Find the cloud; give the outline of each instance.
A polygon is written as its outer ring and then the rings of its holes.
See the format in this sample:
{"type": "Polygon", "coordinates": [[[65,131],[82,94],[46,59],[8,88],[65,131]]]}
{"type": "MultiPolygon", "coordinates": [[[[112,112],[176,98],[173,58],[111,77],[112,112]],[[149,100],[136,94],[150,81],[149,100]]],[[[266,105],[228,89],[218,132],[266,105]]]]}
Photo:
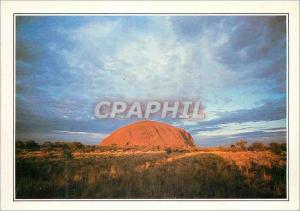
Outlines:
{"type": "Polygon", "coordinates": [[[126,19],[99,21],[92,22],[86,25],[70,31],[62,31],[72,43],[72,48],[62,49],[61,54],[69,66],[71,72],[87,82],[88,86],[81,86],[87,95],[93,95],[102,98],[106,97],[113,98],[137,99],[141,100],[146,99],[178,99],[178,92],[187,97],[200,98],[201,94],[200,84],[197,80],[199,74],[195,73],[195,69],[199,68],[197,63],[192,60],[193,52],[192,45],[179,42],[168,23],[168,18],[160,17],[160,22],[153,18],[137,17],[137,19],[146,19],[153,30],[144,32],[131,25],[127,26],[126,19]]]}
{"type": "Polygon", "coordinates": [[[200,37],[202,32],[203,33],[213,26],[219,28],[222,23],[222,21],[223,17],[211,16],[174,16],[172,17],[171,18],[171,22],[173,26],[175,31],[184,39],[196,39],[200,37]]]}
{"type": "Polygon", "coordinates": [[[248,141],[260,141],[260,140],[269,142],[272,141],[284,141],[286,137],[286,105],[284,99],[277,99],[279,100],[267,101],[263,101],[257,106],[250,109],[242,109],[233,111],[229,111],[217,113],[215,118],[205,121],[194,121],[193,124],[185,125],[183,119],[177,123],[177,127],[182,127],[192,134],[193,137],[200,146],[211,146],[220,145],[221,143],[226,144],[232,143],[239,139],[244,139],[248,141]]]}
{"type": "Polygon", "coordinates": [[[281,81],[281,84],[285,85],[286,53],[286,20],[285,16],[279,16],[275,17],[269,16],[259,16],[255,17],[236,17],[233,22],[232,31],[230,32],[229,40],[218,52],[216,58],[229,69],[235,72],[240,79],[240,83],[249,84],[254,82],[258,83],[271,85],[275,82],[281,81]]]}
{"type": "Polygon", "coordinates": [[[251,122],[266,121],[270,121],[284,119],[286,118],[286,104],[285,99],[281,99],[279,100],[266,101],[265,103],[260,106],[254,108],[246,109],[242,109],[234,111],[227,112],[223,112],[219,114],[220,117],[216,119],[210,121],[210,124],[223,124],[235,122],[236,123],[251,122]]]}
{"type": "MultiPolygon", "coordinates": [[[[285,17],[265,16],[197,16],[97,16],[93,17],[77,16],[37,17],[17,18],[17,59],[16,63],[17,107],[17,132],[37,133],[41,131],[49,133],[55,130],[64,131],[79,131],[91,133],[109,133],[115,129],[131,121],[118,120],[107,122],[96,121],[93,116],[94,105],[102,100],[146,101],[151,100],[189,100],[202,101],[208,115],[207,121],[199,122],[188,121],[184,122],[174,121],[169,123],[183,127],[195,133],[199,131],[218,131],[222,125],[234,123],[259,122],[264,121],[268,122],[285,119],[286,71],[285,17]],[[263,102],[256,106],[256,101],[263,102]]],[[[80,134],[63,133],[72,137],[80,134]]]]}
{"type": "Polygon", "coordinates": [[[182,121],[179,121],[178,126],[184,127],[190,131],[199,131],[203,130],[204,131],[217,129],[219,125],[234,123],[238,124],[250,122],[269,122],[286,119],[286,104],[285,99],[277,99],[272,101],[268,100],[263,102],[259,105],[255,107],[247,109],[242,109],[231,111],[220,112],[216,113],[216,117],[212,119],[204,121],[195,121],[193,124],[187,125],[182,121]]]}
{"type": "Polygon", "coordinates": [[[285,131],[288,129],[285,127],[277,127],[273,128],[268,128],[264,129],[265,132],[272,131],[285,131]]]}
{"type": "MultiPolygon", "coordinates": [[[[205,83],[204,87],[209,87],[208,90],[212,90],[213,87],[231,87],[243,89],[245,86],[250,87],[257,92],[262,93],[272,93],[285,94],[285,89],[286,51],[286,16],[223,16],[213,17],[209,16],[191,17],[183,17],[179,16],[171,19],[175,30],[179,33],[179,37],[185,42],[191,42],[200,49],[205,49],[205,44],[198,45],[198,41],[202,39],[209,47],[205,50],[218,66],[211,66],[209,71],[216,72],[218,76],[217,78],[222,78],[222,80],[217,80],[209,86],[205,83]],[[213,69],[219,69],[219,71],[213,69]]],[[[204,81],[211,80],[213,75],[206,77],[204,81]]],[[[206,54],[201,52],[202,57],[206,54]]]]}
{"type": "Polygon", "coordinates": [[[85,132],[80,131],[82,132],[78,131],[65,131],[55,130],[51,132],[61,134],[71,135],[84,136],[84,137],[89,136],[100,138],[104,138],[110,134],[97,133],[85,132]]]}
{"type": "Polygon", "coordinates": [[[286,133],[285,131],[279,132],[269,132],[269,133],[261,131],[253,131],[251,132],[243,133],[231,136],[226,135],[222,136],[211,136],[207,137],[195,136],[194,139],[196,143],[200,146],[208,146],[206,147],[213,146],[220,146],[229,145],[239,140],[246,140],[248,144],[250,144],[256,142],[262,142],[266,144],[273,142],[281,142],[285,143],[286,141],[286,133]]]}

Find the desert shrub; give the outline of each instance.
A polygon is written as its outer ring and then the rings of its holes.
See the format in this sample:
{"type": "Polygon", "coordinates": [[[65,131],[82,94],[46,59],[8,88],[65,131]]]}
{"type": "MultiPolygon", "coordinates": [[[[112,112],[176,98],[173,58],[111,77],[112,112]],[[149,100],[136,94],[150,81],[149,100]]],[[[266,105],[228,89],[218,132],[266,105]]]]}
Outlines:
{"type": "Polygon", "coordinates": [[[65,142],[62,142],[58,141],[60,142],[55,142],[54,145],[56,148],[63,150],[70,149],[69,144],[65,142]]]}
{"type": "Polygon", "coordinates": [[[267,146],[266,148],[266,145],[260,142],[255,142],[251,144],[248,148],[248,150],[253,151],[261,151],[266,150],[267,146]]]}
{"type": "Polygon", "coordinates": [[[243,140],[240,140],[236,142],[235,145],[238,149],[242,150],[246,150],[246,148],[247,142],[243,140]]]}
{"type": "Polygon", "coordinates": [[[286,153],[286,143],[281,143],[281,144],[279,143],[273,142],[269,144],[269,149],[274,153],[280,155],[285,155],[286,153]]]}
{"type": "Polygon", "coordinates": [[[54,147],[52,143],[48,141],[47,141],[41,144],[41,150],[44,151],[49,151],[54,150],[54,147]]]}
{"type": "Polygon", "coordinates": [[[184,153],[193,151],[193,149],[183,149],[175,148],[177,149],[172,149],[174,150],[170,149],[173,151],[179,153],[184,153]]]}
{"type": "Polygon", "coordinates": [[[72,143],[68,143],[68,147],[69,147],[71,151],[75,151],[82,150],[86,147],[81,143],[79,142],[70,142],[72,143]]]}
{"type": "Polygon", "coordinates": [[[63,151],[63,155],[66,160],[72,160],[74,158],[71,151],[72,150],[66,149],[63,151]]]}
{"type": "Polygon", "coordinates": [[[172,148],[169,147],[165,149],[165,151],[167,154],[171,154],[173,152],[172,148]]]}
{"type": "Polygon", "coordinates": [[[234,144],[230,144],[230,148],[236,148],[236,145],[234,144]]]}
{"type": "MultiPolygon", "coordinates": [[[[27,141],[23,142],[23,145],[22,145],[24,149],[31,151],[35,151],[40,149],[40,145],[34,141],[32,140],[27,141]]],[[[19,142],[19,146],[21,145],[19,142]]]]}
{"type": "Polygon", "coordinates": [[[230,151],[234,152],[242,150],[237,146],[235,145],[237,144],[230,144],[229,147],[225,147],[221,150],[220,148],[221,151],[230,151]]]}
{"type": "Polygon", "coordinates": [[[96,145],[95,148],[95,150],[100,151],[108,151],[109,149],[109,147],[105,146],[96,145]]]}
{"type": "Polygon", "coordinates": [[[92,152],[96,150],[97,148],[97,146],[95,145],[85,145],[83,151],[86,152],[92,152]]]}
{"type": "Polygon", "coordinates": [[[106,150],[113,152],[118,150],[118,148],[116,144],[113,144],[104,148],[106,148],[106,150]]]}
{"type": "Polygon", "coordinates": [[[41,146],[41,149],[44,150],[48,151],[49,149],[49,151],[54,150],[63,150],[69,148],[67,143],[65,142],[58,142],[60,141],[53,142],[48,141],[44,142],[41,146]]]}

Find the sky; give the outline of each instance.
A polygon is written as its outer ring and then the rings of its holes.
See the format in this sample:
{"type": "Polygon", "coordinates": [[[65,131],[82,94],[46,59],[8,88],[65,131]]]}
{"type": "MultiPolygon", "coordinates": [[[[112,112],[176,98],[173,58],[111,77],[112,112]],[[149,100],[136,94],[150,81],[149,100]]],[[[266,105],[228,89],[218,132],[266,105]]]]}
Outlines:
{"type": "Polygon", "coordinates": [[[199,146],[209,146],[226,145],[241,139],[251,142],[258,141],[268,142],[273,141],[286,141],[286,71],[286,16],[168,16],[164,15],[152,16],[122,16],[16,16],[16,139],[41,141],[50,140],[79,141],[86,144],[96,144],[116,129],[137,120],[133,119],[97,119],[94,115],[94,108],[97,103],[104,100],[117,101],[185,101],[189,100],[201,102],[206,118],[201,120],[189,119],[156,119],[187,130],[199,146]]]}

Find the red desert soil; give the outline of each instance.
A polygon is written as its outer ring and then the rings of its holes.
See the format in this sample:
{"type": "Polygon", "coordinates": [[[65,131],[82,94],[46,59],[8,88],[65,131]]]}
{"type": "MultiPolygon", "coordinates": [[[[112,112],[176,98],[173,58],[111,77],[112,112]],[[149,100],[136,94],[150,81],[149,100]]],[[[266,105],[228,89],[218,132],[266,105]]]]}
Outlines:
{"type": "Polygon", "coordinates": [[[191,135],[183,129],[172,126],[165,123],[158,122],[152,121],[140,121],[120,128],[115,131],[101,142],[99,146],[110,146],[114,145],[118,147],[131,147],[135,146],[152,147],[158,147],[162,149],[167,148],[186,148],[195,147],[194,141],[191,135]]]}

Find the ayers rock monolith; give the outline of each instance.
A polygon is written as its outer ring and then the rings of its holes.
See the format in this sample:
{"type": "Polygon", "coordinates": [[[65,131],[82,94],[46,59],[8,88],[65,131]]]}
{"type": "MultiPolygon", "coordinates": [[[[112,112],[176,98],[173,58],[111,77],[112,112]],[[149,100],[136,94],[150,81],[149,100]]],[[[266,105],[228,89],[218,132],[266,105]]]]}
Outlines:
{"type": "Polygon", "coordinates": [[[131,124],[127,125],[116,130],[109,136],[103,140],[100,144],[102,146],[115,146],[120,148],[127,147],[132,147],[161,148],[159,149],[171,148],[175,149],[182,148],[186,148],[195,147],[194,141],[192,137],[188,132],[183,129],[172,126],[165,123],[158,122],[154,121],[141,121],[131,124]]]}

